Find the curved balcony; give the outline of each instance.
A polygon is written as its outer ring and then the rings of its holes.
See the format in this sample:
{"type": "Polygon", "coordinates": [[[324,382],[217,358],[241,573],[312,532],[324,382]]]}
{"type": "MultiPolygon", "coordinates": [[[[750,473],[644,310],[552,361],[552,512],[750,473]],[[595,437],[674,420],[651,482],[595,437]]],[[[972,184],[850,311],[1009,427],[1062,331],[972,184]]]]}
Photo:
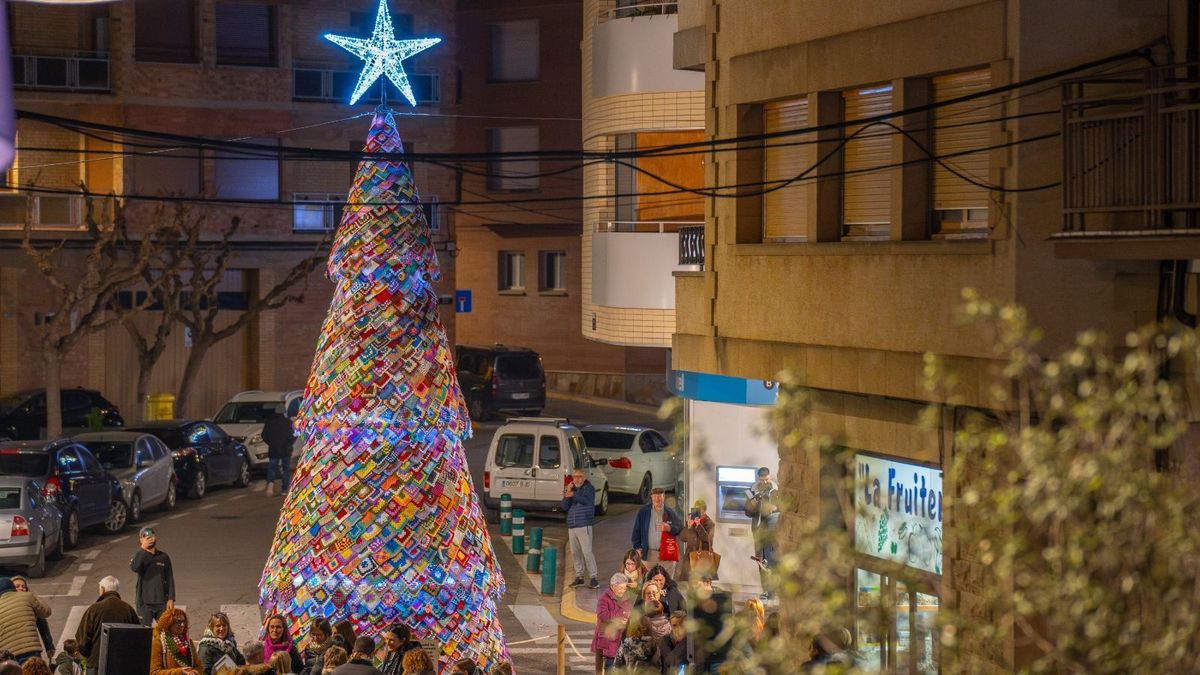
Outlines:
{"type": "Polygon", "coordinates": [[[592,95],[596,98],[621,94],[669,91],[697,91],[703,89],[704,73],[674,70],[674,35],[678,28],[677,2],[634,2],[601,12],[593,28],[592,45],[592,95]]]}
{"type": "Polygon", "coordinates": [[[614,221],[597,224],[592,239],[592,302],[596,305],[619,308],[656,309],[675,309],[675,283],[673,271],[699,271],[699,265],[679,265],[679,229],[697,225],[697,222],[648,222],[614,221]]]}

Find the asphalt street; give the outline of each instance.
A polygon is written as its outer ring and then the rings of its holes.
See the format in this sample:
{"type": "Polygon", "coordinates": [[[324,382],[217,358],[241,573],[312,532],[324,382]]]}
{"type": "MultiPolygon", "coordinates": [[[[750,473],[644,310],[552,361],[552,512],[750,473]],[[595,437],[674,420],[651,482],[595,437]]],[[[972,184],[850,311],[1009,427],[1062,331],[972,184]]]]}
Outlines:
{"type": "MultiPolygon", "coordinates": [[[[172,557],[177,587],[177,604],[185,608],[192,618],[193,638],[198,638],[209,613],[219,609],[228,613],[240,642],[259,638],[258,584],[282,503],[282,497],[266,497],[263,480],[257,479],[247,488],[215,487],[201,500],[181,499],[173,512],[148,511],[140,523],[115,536],[85,531],[77,548],[49,564],[46,577],[30,581],[32,590],[48,602],[54,612],[49,622],[57,643],[72,635],[86,607],[96,598],[99,578],[112,574],[122,581],[122,596],[131,601],[136,580],[128,565],[138,546],[136,529],[147,524],[155,527],[160,548],[172,557]]],[[[568,672],[592,672],[589,645],[592,626],[564,620],[557,612],[557,598],[542,595],[492,525],[493,537],[507,580],[507,591],[500,603],[501,620],[516,663],[521,673],[555,673],[556,645],[552,636],[560,622],[568,626],[568,672]]],[[[600,423],[647,424],[666,431],[668,427],[646,413],[575,401],[551,400],[544,415],[569,418],[575,424],[600,423]]],[[[480,486],[488,444],[503,419],[478,423],[465,449],[475,486],[480,486]]],[[[566,543],[566,528],[562,516],[529,514],[526,527],[543,527],[547,542],[566,543]]],[[[629,513],[637,507],[631,499],[613,498],[608,519],[629,513]]]]}

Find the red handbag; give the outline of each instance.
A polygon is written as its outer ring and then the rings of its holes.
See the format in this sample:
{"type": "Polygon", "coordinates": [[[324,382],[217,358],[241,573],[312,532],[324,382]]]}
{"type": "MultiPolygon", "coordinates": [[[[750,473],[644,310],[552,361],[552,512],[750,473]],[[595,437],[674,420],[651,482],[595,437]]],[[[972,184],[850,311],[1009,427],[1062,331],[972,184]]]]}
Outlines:
{"type": "Polygon", "coordinates": [[[660,540],[659,559],[662,561],[679,561],[679,547],[676,537],[668,532],[663,532],[660,540]]]}

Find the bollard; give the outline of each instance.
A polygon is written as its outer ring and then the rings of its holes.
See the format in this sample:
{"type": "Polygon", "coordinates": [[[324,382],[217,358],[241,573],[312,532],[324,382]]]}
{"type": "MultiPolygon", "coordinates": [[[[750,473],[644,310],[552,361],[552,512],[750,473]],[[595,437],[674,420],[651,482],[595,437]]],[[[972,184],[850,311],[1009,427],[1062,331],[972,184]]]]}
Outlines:
{"type": "Polygon", "coordinates": [[[525,513],[523,509],[512,509],[512,536],[525,536],[525,513]]]}
{"type": "Polygon", "coordinates": [[[510,494],[506,493],[501,495],[500,499],[499,522],[501,535],[507,536],[512,534],[512,499],[510,494]]]}
{"type": "Polygon", "coordinates": [[[557,566],[557,549],[552,546],[547,546],[542,553],[542,567],[541,594],[551,595],[555,594],[557,566]]]}
{"type": "Polygon", "coordinates": [[[531,551],[534,549],[542,549],[543,531],[543,527],[534,527],[529,529],[528,536],[529,547],[531,551]]]}
{"type": "Polygon", "coordinates": [[[529,572],[535,573],[539,572],[541,557],[541,552],[540,548],[534,545],[531,538],[530,549],[529,547],[526,563],[526,571],[529,572]]]}
{"type": "Polygon", "coordinates": [[[512,552],[516,555],[521,555],[526,553],[525,548],[525,538],[523,534],[514,534],[511,539],[512,547],[512,552]]]}

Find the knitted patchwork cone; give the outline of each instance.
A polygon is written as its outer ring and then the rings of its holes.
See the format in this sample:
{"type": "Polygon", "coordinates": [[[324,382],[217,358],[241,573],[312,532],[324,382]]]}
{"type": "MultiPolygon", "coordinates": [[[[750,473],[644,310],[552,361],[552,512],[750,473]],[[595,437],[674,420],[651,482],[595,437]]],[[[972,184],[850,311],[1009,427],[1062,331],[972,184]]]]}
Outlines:
{"type": "MultiPolygon", "coordinates": [[[[465,459],[463,441],[470,436],[470,423],[439,314],[437,296],[431,284],[439,275],[437,260],[409,166],[400,161],[363,161],[359,165],[326,270],[337,287],[322,331],[296,427],[304,445],[259,586],[264,614],[280,613],[301,630],[315,617],[352,620],[359,634],[374,635],[393,621],[409,625],[417,636],[440,644],[445,664],[467,657],[487,670],[509,657],[495,606],[505,587],[465,459]]],[[[404,152],[392,113],[383,107],[376,111],[366,148],[367,152],[404,152]]]]}

